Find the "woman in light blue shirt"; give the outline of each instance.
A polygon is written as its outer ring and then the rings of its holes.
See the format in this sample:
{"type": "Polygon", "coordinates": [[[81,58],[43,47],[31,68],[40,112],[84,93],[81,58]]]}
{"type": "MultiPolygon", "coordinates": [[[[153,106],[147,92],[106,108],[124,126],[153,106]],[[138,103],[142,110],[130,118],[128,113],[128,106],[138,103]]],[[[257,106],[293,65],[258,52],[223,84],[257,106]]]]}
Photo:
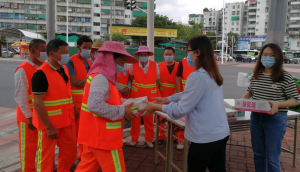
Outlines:
{"type": "Polygon", "coordinates": [[[214,53],[212,45],[208,37],[204,36],[198,36],[193,38],[188,42],[187,59],[189,65],[196,68],[194,72],[190,74],[186,82],[186,86],[184,91],[173,95],[167,98],[154,98],[157,100],[153,103],[147,101],[147,106],[140,111],[144,111],[143,116],[149,115],[155,111],[161,111],[166,113],[174,120],[179,119],[186,116],[185,122],[186,121],[184,137],[192,142],[190,146],[188,157],[188,168],[189,172],[205,172],[208,167],[210,172],[225,172],[226,144],[229,137],[229,129],[225,107],[223,97],[223,93],[222,89],[223,79],[220,73],[214,57],[214,53]]]}

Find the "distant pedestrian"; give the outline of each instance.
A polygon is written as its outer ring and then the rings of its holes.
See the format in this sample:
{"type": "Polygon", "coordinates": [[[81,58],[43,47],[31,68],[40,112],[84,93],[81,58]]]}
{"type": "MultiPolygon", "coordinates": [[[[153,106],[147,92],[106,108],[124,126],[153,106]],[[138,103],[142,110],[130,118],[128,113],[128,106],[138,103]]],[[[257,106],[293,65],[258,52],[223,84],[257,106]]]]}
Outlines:
{"type": "Polygon", "coordinates": [[[255,100],[269,100],[272,107],[271,114],[257,113],[255,112],[251,113],[251,134],[254,157],[255,168],[256,172],[280,172],[281,170],[280,160],[281,148],[281,142],[286,131],[288,107],[299,105],[300,100],[297,91],[296,85],[291,75],[283,69],[283,54],[281,48],[277,45],[272,43],[270,44],[266,44],[262,49],[258,57],[258,61],[254,69],[254,73],[247,91],[245,95],[241,98],[252,98],[255,100]]]}
{"type": "Polygon", "coordinates": [[[192,142],[189,149],[188,158],[188,172],[205,172],[207,169],[211,172],[226,172],[225,164],[226,156],[226,146],[229,136],[229,127],[224,103],[222,87],[223,79],[220,73],[213,54],[214,54],[212,45],[208,37],[204,36],[198,36],[191,39],[188,43],[188,58],[191,59],[190,65],[195,66],[196,70],[192,73],[188,77],[184,91],[165,98],[156,98],[155,103],[147,102],[147,106],[140,111],[144,111],[143,116],[149,115],[155,111],[162,111],[168,114],[169,117],[174,120],[179,119],[186,116],[184,137],[192,142]]]}

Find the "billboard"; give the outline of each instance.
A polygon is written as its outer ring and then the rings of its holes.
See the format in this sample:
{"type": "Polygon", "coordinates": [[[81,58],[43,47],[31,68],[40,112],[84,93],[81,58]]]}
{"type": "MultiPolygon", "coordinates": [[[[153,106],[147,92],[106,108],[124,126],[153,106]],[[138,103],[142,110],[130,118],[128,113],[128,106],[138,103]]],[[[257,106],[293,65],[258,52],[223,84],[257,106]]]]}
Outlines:
{"type": "MultiPolygon", "coordinates": [[[[132,36],[147,36],[147,28],[145,27],[140,27],[122,26],[112,26],[112,33],[122,33],[123,35],[132,36]]],[[[154,28],[154,36],[157,37],[177,37],[177,29],[165,28],[154,28]]],[[[110,34],[110,29],[108,26],[108,30],[110,34]]]]}
{"type": "Polygon", "coordinates": [[[29,46],[27,45],[22,45],[20,48],[20,57],[25,58],[25,57],[30,55],[29,48],[29,46]]]}
{"type": "Polygon", "coordinates": [[[265,42],[266,40],[266,36],[257,36],[253,37],[239,37],[237,41],[237,49],[240,50],[245,50],[250,49],[250,43],[253,42],[265,42]]]}

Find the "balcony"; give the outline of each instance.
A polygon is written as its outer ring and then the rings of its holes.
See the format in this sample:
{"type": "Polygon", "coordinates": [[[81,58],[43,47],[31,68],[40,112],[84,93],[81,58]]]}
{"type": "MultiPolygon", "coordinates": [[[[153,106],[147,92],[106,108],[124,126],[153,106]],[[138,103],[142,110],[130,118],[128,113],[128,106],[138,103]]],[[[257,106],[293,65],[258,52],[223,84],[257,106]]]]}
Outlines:
{"type": "Polygon", "coordinates": [[[290,2],[291,4],[292,5],[300,5],[300,1],[294,1],[290,2]]]}
{"type": "Polygon", "coordinates": [[[248,21],[253,22],[251,21],[256,21],[256,18],[249,18],[248,21]]]}
{"type": "Polygon", "coordinates": [[[288,34],[291,35],[299,35],[300,33],[299,31],[288,31],[288,34]]]}
{"type": "Polygon", "coordinates": [[[249,5],[250,4],[257,4],[257,1],[250,1],[249,5]]]}
{"type": "Polygon", "coordinates": [[[257,6],[249,6],[248,9],[250,10],[257,9],[257,6]]]}
{"type": "Polygon", "coordinates": [[[300,9],[292,9],[291,8],[290,13],[300,13],[300,9]]]}
{"type": "Polygon", "coordinates": [[[248,30],[248,33],[255,33],[255,30],[248,30]]]}
{"type": "Polygon", "coordinates": [[[291,21],[299,21],[300,20],[300,16],[293,16],[295,17],[290,17],[289,21],[290,20],[291,21]]]}
{"type": "Polygon", "coordinates": [[[255,28],[255,24],[250,24],[252,25],[248,25],[248,28],[255,28]]]}
{"type": "Polygon", "coordinates": [[[300,24],[294,24],[292,25],[287,26],[290,28],[300,28],[300,24]]]}
{"type": "Polygon", "coordinates": [[[255,16],[256,14],[256,12],[249,12],[249,16],[255,16]]]}

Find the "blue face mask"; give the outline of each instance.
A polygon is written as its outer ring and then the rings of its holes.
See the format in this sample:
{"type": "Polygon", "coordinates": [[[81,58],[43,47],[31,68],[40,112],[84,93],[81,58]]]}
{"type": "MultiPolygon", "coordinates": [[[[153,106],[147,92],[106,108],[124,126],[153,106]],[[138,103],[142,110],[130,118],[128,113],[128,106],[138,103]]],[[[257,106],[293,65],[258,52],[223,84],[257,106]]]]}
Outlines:
{"type": "Polygon", "coordinates": [[[95,52],[94,58],[95,57],[96,58],[98,54],[98,52],[95,52]]]}
{"type": "Polygon", "coordinates": [[[117,68],[117,72],[118,74],[124,70],[125,69],[117,64],[116,66],[117,68]]]}
{"type": "Polygon", "coordinates": [[[61,65],[64,65],[68,63],[66,62],[68,62],[70,58],[69,59],[69,54],[61,54],[63,55],[59,55],[61,56],[61,60],[57,62],[61,65]]]}
{"type": "Polygon", "coordinates": [[[82,49],[82,52],[80,54],[82,57],[87,58],[89,55],[90,57],[91,50],[82,49]]]}
{"type": "Polygon", "coordinates": [[[147,62],[148,61],[148,57],[139,57],[139,60],[142,62],[147,62]]]}
{"type": "Polygon", "coordinates": [[[266,56],[262,56],[261,61],[262,65],[265,67],[270,68],[274,66],[276,62],[276,61],[275,57],[266,56]]]}
{"type": "Polygon", "coordinates": [[[191,56],[189,53],[187,56],[187,62],[189,66],[194,67],[195,67],[195,60],[193,60],[192,61],[191,56]]]}
{"type": "Polygon", "coordinates": [[[169,62],[173,61],[174,57],[172,56],[165,56],[164,58],[166,62],[169,62]]]}
{"type": "MultiPolygon", "coordinates": [[[[36,58],[41,62],[45,62],[48,58],[48,56],[46,52],[39,52],[40,56],[36,58]]],[[[37,49],[36,51],[38,52],[37,49]]]]}

